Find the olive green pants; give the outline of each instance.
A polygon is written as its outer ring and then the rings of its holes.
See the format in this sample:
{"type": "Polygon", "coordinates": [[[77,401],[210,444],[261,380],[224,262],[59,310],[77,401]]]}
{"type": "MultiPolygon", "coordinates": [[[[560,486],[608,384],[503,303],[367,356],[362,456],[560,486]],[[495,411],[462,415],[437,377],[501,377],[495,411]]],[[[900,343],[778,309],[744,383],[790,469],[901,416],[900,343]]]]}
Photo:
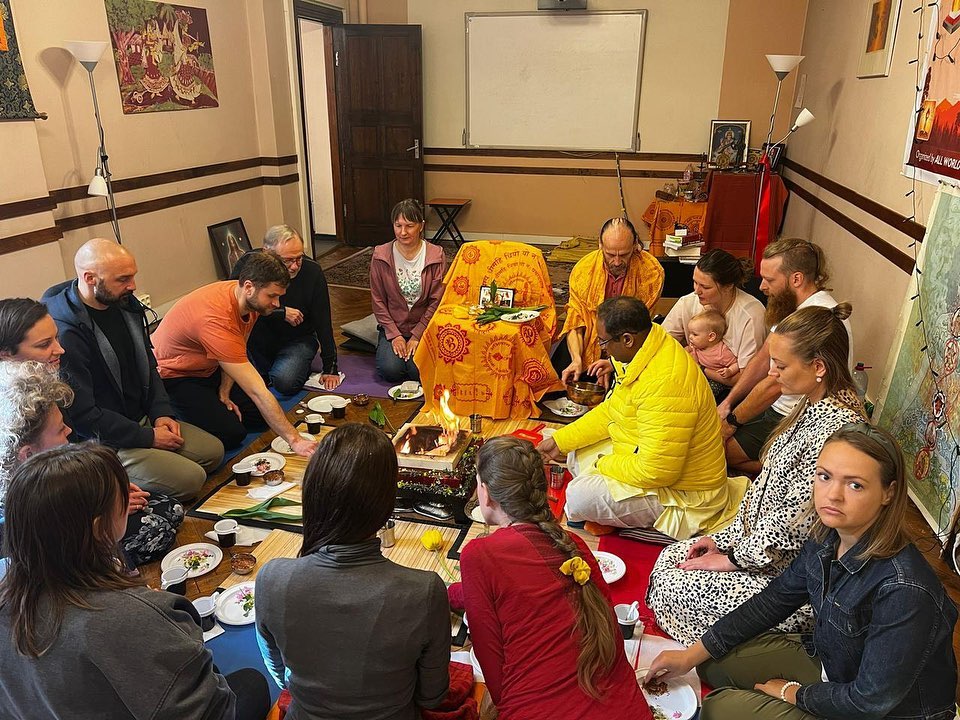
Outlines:
{"type": "Polygon", "coordinates": [[[741,720],[745,718],[755,718],[785,720],[810,720],[815,717],[788,703],[755,690],[754,685],[778,678],[809,684],[821,681],[821,666],[817,659],[808,656],[800,640],[800,636],[795,634],[766,633],[739,646],[721,660],[709,660],[698,667],[698,675],[714,689],[703,701],[700,720],[741,720]]]}

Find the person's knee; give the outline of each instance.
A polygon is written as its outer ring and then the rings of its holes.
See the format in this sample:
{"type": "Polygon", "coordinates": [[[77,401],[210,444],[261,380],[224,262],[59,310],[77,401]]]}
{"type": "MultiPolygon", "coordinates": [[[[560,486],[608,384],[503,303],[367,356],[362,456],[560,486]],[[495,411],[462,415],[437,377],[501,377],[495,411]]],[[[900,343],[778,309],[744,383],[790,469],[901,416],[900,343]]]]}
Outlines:
{"type": "Polygon", "coordinates": [[[378,359],[377,365],[377,369],[383,379],[389,382],[401,382],[405,380],[407,375],[404,363],[398,359],[394,361],[382,359],[378,359]]]}
{"type": "Polygon", "coordinates": [[[739,720],[746,717],[756,717],[748,701],[751,692],[730,687],[725,687],[711,691],[703,700],[700,715],[700,720],[739,720]]]}
{"type": "Polygon", "coordinates": [[[302,390],[309,374],[309,367],[304,373],[286,371],[280,372],[271,371],[270,376],[270,381],[274,389],[281,395],[289,397],[294,395],[302,390]]]}
{"type": "Polygon", "coordinates": [[[588,483],[582,482],[578,482],[578,478],[574,478],[568,485],[566,489],[566,514],[570,520],[577,521],[592,520],[594,513],[590,511],[594,504],[595,496],[588,483]]]}

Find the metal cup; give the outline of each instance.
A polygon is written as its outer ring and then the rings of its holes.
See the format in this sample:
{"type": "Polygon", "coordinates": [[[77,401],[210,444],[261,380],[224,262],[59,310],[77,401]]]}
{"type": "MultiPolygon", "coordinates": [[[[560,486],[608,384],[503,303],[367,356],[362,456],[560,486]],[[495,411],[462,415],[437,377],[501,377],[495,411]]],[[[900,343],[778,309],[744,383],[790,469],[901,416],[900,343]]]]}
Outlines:
{"type": "Polygon", "coordinates": [[[395,533],[395,521],[391,519],[388,519],[379,534],[382,548],[389,548],[394,546],[396,542],[395,533]]]}
{"type": "Polygon", "coordinates": [[[472,434],[478,435],[482,433],[482,415],[474,413],[470,415],[470,429],[472,434]]]}

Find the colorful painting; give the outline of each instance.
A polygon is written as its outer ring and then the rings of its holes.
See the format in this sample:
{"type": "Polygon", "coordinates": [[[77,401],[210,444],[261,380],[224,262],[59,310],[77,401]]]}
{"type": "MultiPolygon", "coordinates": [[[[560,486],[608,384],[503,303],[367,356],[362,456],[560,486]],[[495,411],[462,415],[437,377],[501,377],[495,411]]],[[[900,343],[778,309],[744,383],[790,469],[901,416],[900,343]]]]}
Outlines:
{"type": "Polygon", "coordinates": [[[733,169],[747,162],[748,146],[751,121],[734,121],[712,120],[711,127],[708,158],[709,160],[708,167],[718,169],[733,169]]]}
{"type": "Polygon", "coordinates": [[[34,119],[38,117],[27,82],[17,42],[10,0],[0,0],[0,119],[34,119]]]}
{"type": "Polygon", "coordinates": [[[960,180],[960,61],[960,3],[955,0],[939,0],[935,8],[928,8],[924,16],[930,16],[930,25],[922,32],[927,45],[920,85],[910,122],[906,144],[904,173],[909,177],[916,177],[924,182],[935,183],[942,179],[960,180]]]}
{"type": "Polygon", "coordinates": [[[916,262],[921,274],[914,272],[901,314],[897,341],[893,346],[882,383],[876,414],[878,424],[892,432],[903,449],[910,493],[933,529],[943,537],[949,531],[957,506],[960,470],[960,375],[957,371],[960,354],[960,249],[960,197],[955,192],[940,190],[935,200],[916,262]]]}
{"type": "Polygon", "coordinates": [[[862,78],[887,76],[889,72],[900,9],[900,0],[874,0],[868,3],[868,10],[865,39],[859,62],[857,77],[862,78]]]}
{"type": "Polygon", "coordinates": [[[209,28],[205,9],[141,0],[105,0],[124,114],[219,107],[209,28]]]}

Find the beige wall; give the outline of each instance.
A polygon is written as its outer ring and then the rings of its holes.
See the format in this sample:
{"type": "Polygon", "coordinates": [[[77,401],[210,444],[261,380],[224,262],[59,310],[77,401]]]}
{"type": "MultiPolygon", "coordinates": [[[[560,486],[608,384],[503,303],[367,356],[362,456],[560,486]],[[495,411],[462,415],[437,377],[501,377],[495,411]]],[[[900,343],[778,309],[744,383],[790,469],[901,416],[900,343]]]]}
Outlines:
{"type": "MultiPolygon", "coordinates": [[[[913,214],[912,199],[904,197],[913,184],[901,175],[905,141],[914,99],[915,66],[906,64],[916,55],[918,20],[907,3],[902,9],[890,76],[885,78],[856,79],[858,55],[867,15],[866,2],[837,2],[833,0],[810,0],[802,54],[807,56],[800,69],[807,74],[805,104],[816,116],[816,121],[797,132],[789,142],[787,157],[906,216],[913,214]]],[[[876,368],[870,373],[870,395],[878,389],[910,276],[795,196],[791,198],[784,233],[810,238],[823,245],[831,265],[834,295],[855,305],[851,320],[855,336],[855,357],[876,368]]],[[[786,175],[895,247],[911,255],[907,247],[911,239],[791,171],[786,175]]],[[[935,189],[918,183],[917,222],[925,223],[935,189]]]]}
{"type": "MultiPolygon", "coordinates": [[[[641,3],[616,0],[591,0],[591,10],[629,9],[641,6],[649,10],[641,87],[640,150],[645,153],[706,153],[711,119],[752,119],[751,146],[759,146],[765,135],[777,82],[763,55],[767,53],[794,54],[800,50],[807,0],[653,0],[641,3]]],[[[468,197],[474,200],[461,216],[460,228],[470,233],[566,237],[578,234],[595,234],[602,220],[619,213],[620,201],[615,177],[490,174],[437,171],[436,165],[555,166],[614,169],[614,161],[588,161],[573,157],[564,161],[532,160],[505,157],[476,159],[457,156],[427,155],[426,197],[468,197]]],[[[521,0],[407,0],[409,22],[423,25],[425,147],[460,148],[464,117],[464,13],[470,11],[530,11],[532,3],[521,0]]],[[[635,223],[667,178],[625,178],[624,183],[625,206],[635,223]]],[[[623,169],[682,171],[688,162],[636,161],[623,154],[623,169]]],[[[785,83],[780,106],[781,126],[789,122],[792,99],[792,78],[785,83]]]]}

